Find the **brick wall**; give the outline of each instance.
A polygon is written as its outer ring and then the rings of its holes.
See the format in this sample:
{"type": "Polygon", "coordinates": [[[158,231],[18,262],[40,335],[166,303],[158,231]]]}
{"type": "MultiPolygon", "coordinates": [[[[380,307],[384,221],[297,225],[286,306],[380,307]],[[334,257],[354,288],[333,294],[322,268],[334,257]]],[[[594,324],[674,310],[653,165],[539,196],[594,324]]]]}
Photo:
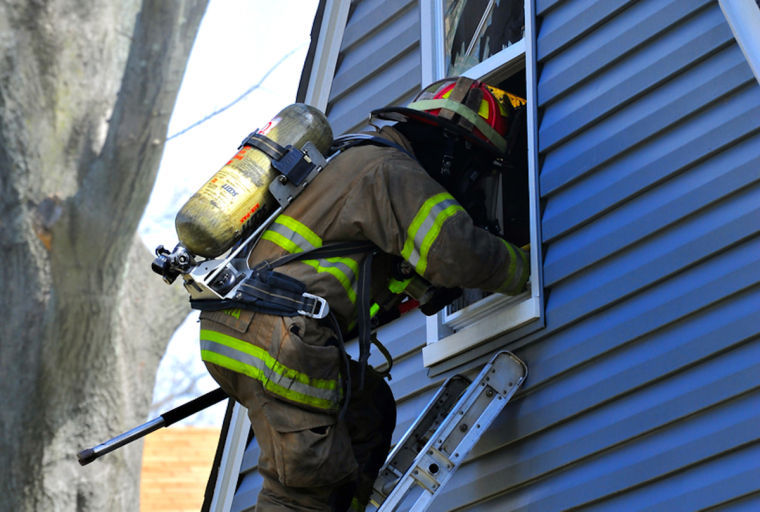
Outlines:
{"type": "Polygon", "coordinates": [[[140,512],[197,512],[201,507],[220,433],[220,428],[171,427],[154,432],[145,438],[141,478],[140,505],[140,512]]]}

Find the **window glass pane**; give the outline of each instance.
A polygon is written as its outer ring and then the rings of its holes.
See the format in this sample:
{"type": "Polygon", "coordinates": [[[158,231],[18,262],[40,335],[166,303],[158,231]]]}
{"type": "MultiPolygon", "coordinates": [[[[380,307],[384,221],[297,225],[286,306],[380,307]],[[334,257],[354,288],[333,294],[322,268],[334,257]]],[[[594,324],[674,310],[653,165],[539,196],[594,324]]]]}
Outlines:
{"type": "Polygon", "coordinates": [[[524,28],[524,0],[445,0],[444,16],[446,76],[458,75],[523,38],[524,28]]]}

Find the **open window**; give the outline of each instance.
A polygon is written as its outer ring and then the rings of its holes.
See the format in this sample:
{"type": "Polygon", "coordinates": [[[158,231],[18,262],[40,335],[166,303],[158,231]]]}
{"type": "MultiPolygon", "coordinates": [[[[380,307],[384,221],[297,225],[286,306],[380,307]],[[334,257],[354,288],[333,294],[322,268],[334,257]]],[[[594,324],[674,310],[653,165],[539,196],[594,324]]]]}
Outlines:
{"type": "Polygon", "coordinates": [[[536,111],[536,83],[534,29],[534,0],[421,0],[423,84],[449,76],[462,75],[478,79],[526,99],[527,105],[517,118],[518,136],[514,138],[512,153],[513,171],[502,176],[499,189],[498,212],[505,239],[519,246],[530,246],[531,276],[528,291],[515,297],[467,289],[462,297],[437,315],[427,318],[427,345],[423,350],[424,365],[431,366],[463,354],[491,339],[506,336],[518,337],[543,326],[543,312],[540,261],[540,247],[537,182],[536,111]]]}

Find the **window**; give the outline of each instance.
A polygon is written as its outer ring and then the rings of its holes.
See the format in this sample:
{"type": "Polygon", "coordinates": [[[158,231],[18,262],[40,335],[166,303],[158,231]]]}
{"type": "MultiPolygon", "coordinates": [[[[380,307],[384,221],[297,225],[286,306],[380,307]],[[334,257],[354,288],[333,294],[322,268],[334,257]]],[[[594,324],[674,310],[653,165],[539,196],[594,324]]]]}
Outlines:
{"type": "Polygon", "coordinates": [[[422,83],[426,84],[447,76],[460,75],[476,78],[527,99],[528,103],[524,115],[524,136],[518,138],[519,154],[524,154],[524,161],[516,166],[522,171],[502,178],[499,208],[505,238],[518,245],[530,244],[531,278],[529,290],[517,297],[483,293],[477,290],[466,290],[463,297],[436,316],[427,317],[427,345],[423,350],[424,365],[432,366],[465,352],[497,336],[518,336],[526,334],[526,329],[541,327],[543,315],[538,218],[536,124],[536,106],[535,97],[536,81],[534,35],[534,0],[421,0],[422,43],[422,83]]]}
{"type": "Polygon", "coordinates": [[[524,33],[524,10],[522,0],[445,0],[443,11],[445,75],[449,76],[461,74],[511,45],[523,39],[524,33]]]}

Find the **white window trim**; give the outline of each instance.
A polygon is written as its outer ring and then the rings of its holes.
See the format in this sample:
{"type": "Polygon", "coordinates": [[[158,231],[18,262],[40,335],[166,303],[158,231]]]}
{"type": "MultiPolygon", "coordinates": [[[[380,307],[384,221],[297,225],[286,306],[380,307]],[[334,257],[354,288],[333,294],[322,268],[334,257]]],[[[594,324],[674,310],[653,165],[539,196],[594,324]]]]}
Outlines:
{"type": "Polygon", "coordinates": [[[235,402],[225,441],[224,449],[217,476],[212,500],[209,510],[213,512],[228,512],[231,508],[240,475],[240,470],[251,425],[247,414],[247,410],[235,402]]]}
{"type": "Polygon", "coordinates": [[[756,79],[760,85],[760,8],[754,0],[719,0],[720,7],[733,33],[734,37],[743,53],[756,79]]]}
{"type": "MultiPolygon", "coordinates": [[[[524,62],[526,77],[529,188],[530,242],[531,246],[530,259],[532,274],[530,280],[530,290],[518,297],[508,297],[501,295],[492,295],[467,307],[444,320],[444,313],[427,318],[427,344],[422,351],[424,367],[433,366],[502,334],[543,318],[542,275],[540,264],[540,227],[538,215],[537,100],[536,86],[537,82],[535,36],[535,0],[525,0],[525,32],[522,40],[508,47],[465,72],[465,76],[485,80],[506,76],[521,68],[524,62]]],[[[444,69],[443,26],[443,0],[421,0],[421,22],[422,84],[428,84],[441,77],[444,69]]]]}
{"type": "Polygon", "coordinates": [[[314,56],[314,58],[304,102],[325,112],[327,107],[341,45],[350,9],[351,0],[328,0],[326,3],[314,56]]]}

